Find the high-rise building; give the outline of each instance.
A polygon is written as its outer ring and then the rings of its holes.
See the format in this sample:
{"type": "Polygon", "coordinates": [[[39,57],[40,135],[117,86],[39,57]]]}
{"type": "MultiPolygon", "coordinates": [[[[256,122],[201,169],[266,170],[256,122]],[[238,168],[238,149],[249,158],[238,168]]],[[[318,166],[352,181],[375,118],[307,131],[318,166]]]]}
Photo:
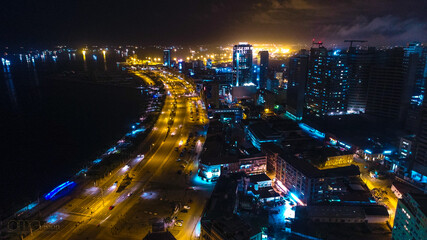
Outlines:
{"type": "Polygon", "coordinates": [[[412,84],[410,90],[410,103],[405,123],[405,129],[413,133],[417,133],[420,122],[419,122],[421,111],[421,106],[423,102],[425,90],[425,85],[427,78],[427,48],[422,46],[419,42],[411,42],[404,50],[404,65],[406,81],[412,84]]]}
{"type": "Polygon", "coordinates": [[[288,76],[287,93],[286,110],[286,114],[290,117],[297,120],[301,120],[303,116],[304,106],[304,98],[307,78],[308,68],[308,58],[309,60],[308,52],[302,50],[298,55],[294,56],[289,59],[288,76]]]}
{"type": "Polygon", "coordinates": [[[259,51],[259,87],[263,89],[265,89],[267,86],[268,73],[269,61],[269,52],[267,51],[259,51]]]}
{"type": "Polygon", "coordinates": [[[347,112],[350,114],[365,113],[367,101],[368,84],[369,80],[372,63],[374,58],[375,48],[370,48],[366,50],[358,49],[354,47],[350,47],[348,51],[346,52],[347,62],[349,69],[349,80],[348,101],[347,112]]]}
{"type": "Polygon", "coordinates": [[[322,118],[329,115],[341,115],[347,113],[347,102],[348,80],[348,68],[345,56],[333,54],[320,45],[318,48],[311,48],[310,52],[308,74],[306,86],[305,102],[307,113],[310,116],[322,118]]]}
{"type": "Polygon", "coordinates": [[[392,239],[395,240],[422,239],[427,239],[427,194],[420,194],[408,193],[404,195],[402,199],[399,199],[396,209],[396,211],[392,233],[392,239]]]}
{"type": "Polygon", "coordinates": [[[167,49],[165,51],[164,49],[163,56],[163,66],[167,67],[171,67],[171,50],[167,49]]]}
{"type": "Polygon", "coordinates": [[[245,43],[240,43],[233,47],[233,86],[242,86],[246,84],[252,83],[252,77],[251,79],[252,74],[253,54],[253,48],[251,44],[245,43]]]}
{"type": "Polygon", "coordinates": [[[419,130],[416,136],[416,146],[415,157],[414,161],[412,165],[411,178],[415,181],[424,185],[427,191],[427,104],[424,103],[422,108],[420,124],[419,130]]]}
{"type": "Polygon", "coordinates": [[[381,51],[376,51],[375,55],[368,87],[368,94],[366,110],[366,114],[369,116],[379,120],[385,120],[391,123],[396,123],[400,124],[404,122],[409,105],[413,83],[407,80],[403,63],[404,53],[403,48],[394,48],[381,51]]]}

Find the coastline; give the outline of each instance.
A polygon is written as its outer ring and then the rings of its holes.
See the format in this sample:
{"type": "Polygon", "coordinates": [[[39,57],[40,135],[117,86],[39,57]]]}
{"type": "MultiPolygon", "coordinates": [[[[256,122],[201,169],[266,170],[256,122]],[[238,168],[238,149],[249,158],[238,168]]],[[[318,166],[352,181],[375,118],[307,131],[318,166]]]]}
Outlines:
{"type": "MultiPolygon", "coordinates": [[[[152,125],[156,120],[159,114],[153,111],[148,113],[145,117],[142,113],[136,118],[141,120],[137,128],[130,131],[132,132],[136,130],[144,128],[144,131],[141,131],[137,134],[133,134],[132,145],[129,145],[125,148],[120,148],[120,151],[113,154],[104,154],[105,162],[94,164],[94,160],[88,161],[85,163],[78,163],[78,165],[83,166],[75,175],[69,175],[69,179],[72,179],[76,181],[83,182],[89,180],[89,177],[92,180],[100,177],[100,174],[94,174],[96,168],[103,168],[104,172],[118,164],[124,159],[130,156],[134,150],[131,146],[138,146],[139,143],[143,141],[146,136],[151,130],[152,125]],[[83,175],[89,176],[87,178],[83,175]],[[91,165],[91,168],[87,167],[91,165]]],[[[104,82],[103,83],[97,82],[79,81],[75,81],[72,79],[60,79],[65,81],[88,84],[105,85],[122,88],[135,88],[144,91],[150,92],[151,96],[156,93],[146,87],[143,87],[143,81],[135,77],[135,82],[139,82],[140,84],[132,86],[120,84],[111,84],[104,82]]],[[[38,204],[37,202],[44,202],[41,195],[39,199],[35,199],[29,204],[24,207],[25,202],[20,207],[16,207],[18,204],[13,207],[8,208],[8,210],[2,213],[2,219],[5,218],[16,216],[17,213],[23,213],[31,209],[38,204]]],[[[145,110],[149,107],[150,103],[145,101],[145,110]]],[[[160,110],[163,105],[163,99],[158,99],[161,103],[160,110]]],[[[123,140],[126,136],[125,134],[119,141],[123,140]]],[[[124,74],[130,76],[129,72],[124,74]]],[[[157,89],[161,91],[161,88],[157,89]]],[[[117,142],[117,138],[116,140],[113,142],[117,142]]],[[[95,151],[99,153],[99,150],[95,151]]],[[[60,182],[56,183],[60,185],[60,182]]]]}

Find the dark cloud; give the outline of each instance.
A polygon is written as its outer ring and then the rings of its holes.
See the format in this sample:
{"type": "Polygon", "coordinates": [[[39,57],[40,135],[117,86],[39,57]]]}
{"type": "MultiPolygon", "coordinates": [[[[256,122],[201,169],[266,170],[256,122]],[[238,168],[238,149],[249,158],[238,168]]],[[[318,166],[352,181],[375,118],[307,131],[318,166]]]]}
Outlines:
{"type": "Polygon", "coordinates": [[[372,0],[368,1],[338,0],[319,1],[312,0],[192,0],[170,1],[166,0],[148,1],[131,0],[121,1],[106,0],[102,1],[74,0],[63,1],[45,0],[34,1],[28,0],[15,0],[4,3],[0,9],[0,43],[39,42],[57,43],[62,42],[84,42],[115,43],[115,42],[176,44],[211,43],[230,43],[238,41],[290,43],[309,43],[313,37],[328,43],[336,43],[348,38],[366,39],[373,44],[404,44],[410,40],[427,41],[427,17],[424,10],[427,4],[424,0],[412,0],[403,2],[399,0],[372,0]]]}

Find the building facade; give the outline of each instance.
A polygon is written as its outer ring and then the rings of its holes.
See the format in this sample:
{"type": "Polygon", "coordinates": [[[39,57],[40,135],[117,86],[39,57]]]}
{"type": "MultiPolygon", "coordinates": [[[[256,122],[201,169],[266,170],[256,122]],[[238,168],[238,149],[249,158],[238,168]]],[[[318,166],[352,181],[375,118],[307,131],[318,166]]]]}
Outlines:
{"type": "Polygon", "coordinates": [[[366,109],[367,99],[368,86],[371,68],[373,61],[375,52],[375,48],[368,48],[367,50],[357,49],[354,47],[350,47],[346,54],[348,67],[349,67],[349,87],[348,94],[347,113],[352,114],[365,113],[366,109]]]}
{"type": "Polygon", "coordinates": [[[166,67],[171,67],[171,50],[167,49],[165,51],[164,49],[163,56],[163,66],[166,67]]]}
{"type": "MultiPolygon", "coordinates": [[[[279,155],[276,164],[276,181],[281,189],[282,190],[289,193],[291,197],[301,204],[318,203],[328,201],[346,201],[340,197],[348,189],[342,184],[350,177],[358,176],[360,173],[358,167],[354,166],[342,167],[331,169],[320,170],[313,166],[304,159],[296,157],[292,155],[279,155]]],[[[366,202],[370,201],[366,198],[365,200],[361,200],[360,202],[366,202]]]]}
{"type": "Polygon", "coordinates": [[[253,54],[253,48],[251,44],[245,43],[240,43],[233,47],[233,86],[242,86],[246,84],[251,84],[249,83],[256,84],[252,82],[252,76],[253,54]]]}
{"type": "Polygon", "coordinates": [[[397,123],[402,123],[404,120],[409,106],[410,92],[411,87],[413,84],[405,80],[405,77],[403,61],[404,53],[403,48],[395,48],[381,51],[376,51],[368,88],[368,97],[367,101],[366,114],[374,119],[390,121],[397,123]]]}
{"type": "Polygon", "coordinates": [[[305,101],[307,113],[310,117],[318,117],[322,118],[331,115],[339,115],[346,114],[347,110],[348,75],[348,68],[345,57],[329,52],[325,47],[319,47],[317,48],[311,48],[309,62],[308,75],[306,87],[305,101]]]}
{"type": "Polygon", "coordinates": [[[267,87],[268,72],[269,62],[269,52],[267,51],[259,51],[259,88],[264,89],[267,87]]]}
{"type": "Polygon", "coordinates": [[[423,194],[414,194],[408,193],[403,196],[403,198],[399,200],[396,209],[396,211],[392,233],[392,239],[395,240],[420,239],[427,239],[427,208],[426,210],[427,195],[423,194]]]}
{"type": "Polygon", "coordinates": [[[304,52],[300,52],[298,55],[291,57],[289,61],[288,74],[288,78],[286,110],[286,114],[291,118],[297,120],[301,120],[303,116],[305,101],[304,103],[304,98],[307,78],[308,70],[308,54],[304,52]]]}

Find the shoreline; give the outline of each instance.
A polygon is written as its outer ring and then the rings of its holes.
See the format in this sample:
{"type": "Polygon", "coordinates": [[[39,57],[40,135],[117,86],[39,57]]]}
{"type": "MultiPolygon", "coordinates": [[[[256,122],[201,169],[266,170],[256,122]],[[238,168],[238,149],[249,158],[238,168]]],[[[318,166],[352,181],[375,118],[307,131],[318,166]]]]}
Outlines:
{"type": "MultiPolygon", "coordinates": [[[[99,157],[95,160],[89,161],[87,160],[75,167],[78,169],[82,166],[91,166],[89,167],[84,167],[74,175],[69,175],[65,178],[79,183],[83,185],[87,182],[103,177],[99,174],[93,174],[93,170],[100,167],[104,169],[104,176],[108,169],[114,168],[116,165],[121,164],[122,160],[129,157],[135,149],[146,137],[150,132],[154,123],[160,113],[155,111],[147,112],[147,110],[152,103],[151,100],[144,105],[144,112],[142,112],[136,117],[138,125],[134,130],[128,131],[125,134],[120,140],[113,140],[116,144],[126,138],[129,133],[144,129],[144,131],[140,131],[131,135],[131,145],[127,145],[124,147],[120,147],[119,150],[112,153],[106,154],[109,150],[97,150],[97,152],[104,152],[104,154],[95,154],[99,157]],[[107,160],[105,161],[94,163],[101,158],[107,160]]],[[[12,219],[19,216],[32,215],[31,210],[32,209],[43,204],[46,200],[42,199],[44,195],[39,197],[39,200],[36,199],[26,206],[14,207],[8,211],[3,212],[2,219],[12,219]]],[[[59,81],[64,81],[77,83],[101,85],[112,87],[118,87],[138,89],[142,91],[145,91],[152,88],[156,88],[156,86],[148,86],[140,79],[134,76],[134,81],[139,82],[139,86],[133,86],[118,84],[110,84],[103,82],[78,81],[67,79],[62,79],[59,81]]],[[[159,87],[158,88],[157,92],[150,90],[152,92],[148,96],[152,96],[163,90],[163,86],[159,87]]],[[[158,98],[158,102],[160,103],[159,109],[163,108],[164,98],[158,98]]],[[[126,72],[125,75],[132,76],[133,74],[126,72]]],[[[49,82],[53,79],[49,78],[49,82]]]]}

